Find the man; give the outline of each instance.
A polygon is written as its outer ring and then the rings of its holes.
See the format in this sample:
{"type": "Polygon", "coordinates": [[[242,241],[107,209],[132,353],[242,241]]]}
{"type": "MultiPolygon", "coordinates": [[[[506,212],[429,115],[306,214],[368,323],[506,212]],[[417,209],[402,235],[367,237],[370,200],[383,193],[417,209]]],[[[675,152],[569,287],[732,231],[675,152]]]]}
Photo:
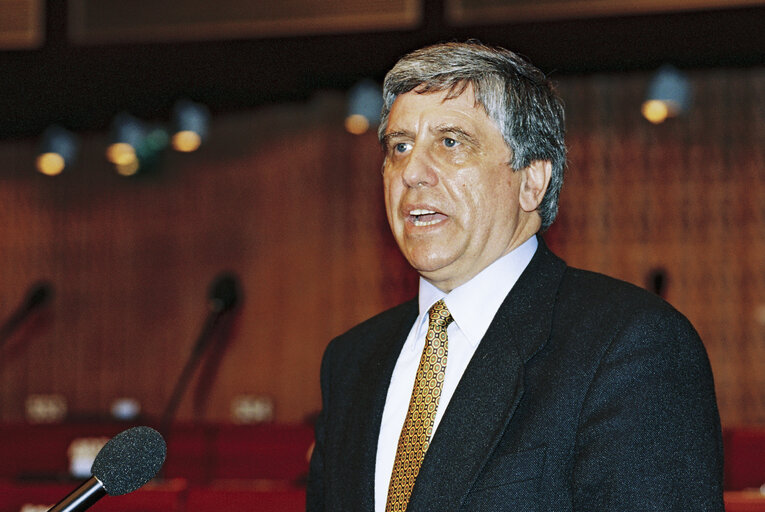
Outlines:
{"type": "Polygon", "coordinates": [[[323,407],[317,423],[307,499],[308,511],[627,511],[723,511],[721,436],[711,372],[703,345],[687,320],[661,299],[634,286],[604,276],[571,268],[548,250],[537,235],[554,221],[565,162],[563,107],[544,74],[511,52],[471,43],[435,45],[405,56],[386,76],[380,138],[385,155],[383,174],[387,217],[401,251],[421,276],[419,297],[364,322],[333,341],[326,350],[321,371],[323,407]]]}

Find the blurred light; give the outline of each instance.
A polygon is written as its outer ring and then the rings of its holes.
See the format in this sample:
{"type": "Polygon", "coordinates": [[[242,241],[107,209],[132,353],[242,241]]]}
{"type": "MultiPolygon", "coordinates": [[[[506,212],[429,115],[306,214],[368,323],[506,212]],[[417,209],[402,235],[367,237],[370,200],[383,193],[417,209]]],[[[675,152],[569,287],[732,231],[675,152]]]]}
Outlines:
{"type": "Polygon", "coordinates": [[[141,121],[129,114],[124,112],[119,114],[113,119],[111,130],[111,143],[107,150],[106,156],[109,161],[119,166],[130,165],[137,157],[137,148],[141,143],[145,135],[145,127],[141,121]]]}
{"type": "Polygon", "coordinates": [[[369,120],[361,114],[353,114],[346,117],[344,125],[347,131],[352,134],[359,135],[365,133],[369,129],[370,125],[369,120]]]}
{"type": "Polygon", "coordinates": [[[372,127],[379,124],[381,110],[383,103],[381,90],[378,84],[373,81],[368,79],[364,79],[356,84],[349,90],[348,97],[348,108],[345,123],[346,130],[353,134],[360,134],[364,133],[372,127]]]}
{"type": "Polygon", "coordinates": [[[54,176],[60,174],[64,169],[66,165],[63,157],[56,153],[52,153],[44,153],[38,156],[36,160],[36,168],[43,174],[49,176],[54,176]]]}
{"type": "Polygon", "coordinates": [[[135,398],[119,398],[113,401],[111,405],[111,413],[114,418],[122,421],[133,420],[139,416],[141,407],[139,403],[135,398]]]}
{"type": "Polygon", "coordinates": [[[691,90],[689,81],[685,75],[671,65],[664,65],[656,72],[649,85],[646,99],[641,108],[643,116],[649,121],[655,124],[659,124],[668,118],[677,116],[687,111],[690,103],[691,90]]]}
{"type": "Polygon", "coordinates": [[[139,148],[138,153],[139,158],[142,158],[159,153],[167,147],[169,142],[169,136],[167,130],[161,126],[157,125],[149,128],[139,148]]]}
{"type": "Polygon", "coordinates": [[[25,403],[25,413],[27,421],[31,423],[58,423],[65,419],[67,412],[67,405],[66,400],[62,395],[54,394],[40,395],[34,394],[27,397],[25,403]]]}
{"type": "Polygon", "coordinates": [[[116,165],[128,165],[136,161],[137,161],[136,153],[134,147],[127,143],[121,142],[117,142],[110,145],[107,149],[107,156],[108,160],[116,165]]]}
{"type": "Polygon", "coordinates": [[[54,176],[60,174],[66,167],[70,167],[74,163],[79,147],[79,143],[75,135],[64,128],[57,125],[51,125],[43,132],[36,160],[36,167],[40,173],[50,176],[54,176]]]}
{"type": "Polygon", "coordinates": [[[128,162],[122,163],[116,163],[115,168],[118,174],[122,176],[131,176],[136,175],[140,167],[140,164],[137,158],[132,159],[134,160],[128,162]]]}
{"type": "Polygon", "coordinates": [[[133,176],[140,171],[144,172],[155,167],[162,153],[169,143],[169,137],[166,129],[160,126],[152,126],[126,113],[120,113],[115,118],[112,124],[111,135],[111,143],[107,149],[106,154],[107,159],[114,164],[117,172],[123,176],[133,176]]]}
{"type": "Polygon", "coordinates": [[[240,424],[269,422],[273,420],[274,414],[274,403],[272,398],[268,396],[259,396],[246,395],[235,397],[232,402],[231,411],[234,422],[240,424]]]}
{"type": "Polygon", "coordinates": [[[667,105],[664,101],[658,100],[648,100],[643,103],[641,111],[644,117],[649,121],[655,124],[658,124],[666,120],[669,115],[669,110],[667,105]]]}
{"type": "Polygon", "coordinates": [[[210,114],[209,110],[206,106],[187,100],[179,100],[174,107],[174,133],[172,137],[172,145],[175,150],[181,152],[192,152],[198,149],[206,138],[209,130],[210,114]]]}
{"type": "Polygon", "coordinates": [[[201,146],[202,140],[198,134],[192,131],[179,131],[173,135],[172,142],[173,147],[176,151],[183,152],[192,152],[197,150],[201,146]]]}
{"type": "Polygon", "coordinates": [[[69,458],[69,469],[70,475],[76,478],[86,478],[91,475],[91,469],[96,457],[100,451],[109,440],[109,437],[84,437],[72,439],[67,450],[69,458]]]}

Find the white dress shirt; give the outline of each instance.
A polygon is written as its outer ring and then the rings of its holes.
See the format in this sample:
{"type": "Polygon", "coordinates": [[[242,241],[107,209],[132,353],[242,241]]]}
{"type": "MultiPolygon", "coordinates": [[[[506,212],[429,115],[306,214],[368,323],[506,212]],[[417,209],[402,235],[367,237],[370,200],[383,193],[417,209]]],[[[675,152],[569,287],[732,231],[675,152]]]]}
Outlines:
{"type": "Polygon", "coordinates": [[[419,284],[419,314],[406,340],[393,371],[384,409],[377,448],[375,475],[375,512],[384,512],[390,479],[402,426],[405,420],[428,328],[428,309],[440,299],[444,300],[454,320],[448,327],[448,350],[445,376],[433,429],[434,435],[446,408],[470,360],[503,301],[533,256],[538,246],[537,238],[533,236],[508,254],[498,259],[469,281],[446,294],[421,277],[419,284]]]}

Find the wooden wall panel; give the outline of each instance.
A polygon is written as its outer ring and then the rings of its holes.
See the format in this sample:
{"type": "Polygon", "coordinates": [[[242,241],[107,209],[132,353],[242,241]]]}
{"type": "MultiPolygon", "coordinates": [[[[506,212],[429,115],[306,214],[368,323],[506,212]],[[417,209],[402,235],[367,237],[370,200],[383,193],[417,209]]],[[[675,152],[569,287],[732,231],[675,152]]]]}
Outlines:
{"type": "Polygon", "coordinates": [[[261,0],[257,2],[243,2],[236,0],[220,0],[213,2],[202,0],[166,0],[162,2],[140,0],[127,3],[113,0],[70,0],[68,21],[72,39],[79,43],[170,41],[195,41],[199,40],[274,37],[388,30],[402,30],[415,28],[421,20],[422,0],[336,0],[319,2],[302,0],[261,0]]]}
{"type": "Polygon", "coordinates": [[[220,271],[231,270],[240,276],[245,298],[226,343],[214,346],[198,371],[179,410],[179,418],[229,419],[231,400],[241,394],[272,396],[279,421],[299,421],[319,407],[318,368],[324,347],[332,337],[413,291],[386,285],[386,269],[401,276],[403,263],[386,228],[381,198],[380,155],[373,133],[359,138],[343,132],[341,119],[311,113],[312,106],[301,105],[230,116],[217,122],[210,143],[195,155],[169,154],[158,176],[130,181],[113,173],[102,159],[105,137],[85,134],[81,165],[52,180],[32,171],[33,142],[10,142],[0,146],[2,166],[0,245],[2,293],[0,319],[9,315],[31,282],[43,278],[51,280],[56,291],[52,304],[33,319],[34,335],[15,335],[0,356],[0,419],[15,420],[22,418],[24,398],[31,393],[62,393],[74,415],[103,415],[114,398],[135,396],[150,416],[160,415],[206,317],[207,286],[220,271]],[[213,382],[208,393],[198,391],[202,377],[213,382]]]}
{"type": "Polygon", "coordinates": [[[570,170],[561,200],[561,217],[550,233],[552,244],[573,265],[598,270],[646,287],[651,270],[662,267],[668,276],[666,298],[689,317],[700,332],[711,357],[723,421],[728,424],[765,423],[765,350],[765,322],[763,318],[765,259],[765,102],[765,72],[761,69],[742,71],[720,70],[690,73],[695,97],[689,114],[656,126],[640,118],[639,108],[649,76],[645,74],[595,76],[564,81],[561,85],[569,116],[570,170]]]}
{"type": "MultiPolygon", "coordinates": [[[[414,294],[416,283],[390,237],[382,205],[379,150],[373,133],[358,138],[342,131],[342,99],[336,98],[321,106],[306,104],[275,107],[215,117],[210,142],[194,155],[168,154],[159,175],[147,180],[128,180],[113,174],[103,160],[104,135],[84,134],[80,165],[53,180],[32,170],[34,141],[3,141],[0,150],[0,319],[7,318],[31,283],[45,277],[56,287],[53,301],[8,342],[0,354],[0,421],[21,420],[26,396],[32,393],[62,393],[73,415],[104,415],[115,397],[137,397],[150,417],[161,413],[207,313],[205,301],[209,283],[223,269],[238,273],[246,297],[226,340],[222,338],[204,361],[178,411],[179,419],[227,420],[232,399],[241,394],[273,396],[277,421],[298,422],[319,408],[318,370],[325,343],[359,321],[414,294]]],[[[655,127],[642,119],[638,111],[649,74],[599,75],[560,79],[569,117],[570,168],[562,196],[560,218],[545,238],[570,264],[611,274],[643,286],[650,272],[661,266],[669,276],[666,297],[695,323],[710,352],[724,424],[765,423],[765,238],[765,69],[697,71],[690,75],[696,93],[690,114],[655,127]]]]}
{"type": "Polygon", "coordinates": [[[602,16],[617,16],[680,11],[727,8],[743,6],[762,5],[762,0],[666,0],[635,0],[628,2],[616,0],[445,0],[447,18],[453,23],[460,25],[470,25],[491,23],[580,18],[602,16]]]}
{"type": "Polygon", "coordinates": [[[40,47],[44,41],[45,29],[44,16],[45,6],[43,0],[0,0],[0,50],[19,49],[31,49],[40,47]]]}

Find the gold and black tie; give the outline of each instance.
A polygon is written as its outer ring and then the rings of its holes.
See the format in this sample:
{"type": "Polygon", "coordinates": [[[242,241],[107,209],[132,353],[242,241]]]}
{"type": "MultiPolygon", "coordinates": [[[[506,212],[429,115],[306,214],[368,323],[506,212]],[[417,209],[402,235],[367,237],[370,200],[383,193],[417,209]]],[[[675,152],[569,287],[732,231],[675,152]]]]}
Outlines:
{"type": "Polygon", "coordinates": [[[402,512],[406,510],[412,490],[430,441],[445,375],[448,348],[447,327],[453,320],[443,300],[438,300],[429,311],[429,324],[425,345],[418,368],[406,418],[400,436],[390,481],[386,507],[386,512],[402,512]]]}

